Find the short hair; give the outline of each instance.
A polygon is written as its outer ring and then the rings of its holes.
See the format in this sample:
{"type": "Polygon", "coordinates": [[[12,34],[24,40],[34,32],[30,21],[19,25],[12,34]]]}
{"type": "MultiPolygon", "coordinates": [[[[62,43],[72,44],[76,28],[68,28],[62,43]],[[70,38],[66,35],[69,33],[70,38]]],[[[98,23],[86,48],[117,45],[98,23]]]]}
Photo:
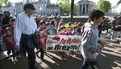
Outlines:
{"type": "Polygon", "coordinates": [[[77,26],[72,27],[75,29],[79,27],[77,26]]]}
{"type": "Polygon", "coordinates": [[[29,3],[27,4],[25,4],[23,9],[26,10],[28,8],[29,9],[36,10],[33,5],[34,4],[29,3]]]}
{"type": "Polygon", "coordinates": [[[59,28],[59,31],[63,30],[65,27],[63,26],[59,28]]]}
{"type": "Polygon", "coordinates": [[[118,18],[116,17],[115,15],[114,19],[118,18]]]}
{"type": "Polygon", "coordinates": [[[70,22],[68,22],[69,27],[72,23],[70,22]]]}
{"type": "Polygon", "coordinates": [[[103,11],[98,10],[94,10],[90,13],[89,18],[92,22],[93,21],[95,17],[97,19],[105,15],[103,11]]]}
{"type": "Polygon", "coordinates": [[[54,16],[53,19],[56,19],[57,17],[58,16],[54,16]]]}
{"type": "Polygon", "coordinates": [[[3,12],[5,13],[3,14],[8,13],[10,16],[10,12],[7,10],[3,12]]]}
{"type": "Polygon", "coordinates": [[[46,26],[50,25],[50,23],[46,23],[46,26]]]}
{"type": "Polygon", "coordinates": [[[40,25],[45,24],[45,22],[44,21],[40,21],[40,25]]]}
{"type": "Polygon", "coordinates": [[[11,18],[10,21],[15,21],[15,19],[13,18],[11,18]]]}

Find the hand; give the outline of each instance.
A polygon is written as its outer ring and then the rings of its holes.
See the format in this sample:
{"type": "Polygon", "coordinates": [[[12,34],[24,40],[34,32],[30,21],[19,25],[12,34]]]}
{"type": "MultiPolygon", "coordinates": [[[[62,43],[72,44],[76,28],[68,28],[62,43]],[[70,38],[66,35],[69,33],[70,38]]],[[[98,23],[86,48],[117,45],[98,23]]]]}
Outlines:
{"type": "Polygon", "coordinates": [[[102,53],[102,50],[97,50],[97,53],[100,54],[102,53]]]}
{"type": "Polygon", "coordinates": [[[20,46],[16,46],[16,51],[20,51],[20,46]]]}

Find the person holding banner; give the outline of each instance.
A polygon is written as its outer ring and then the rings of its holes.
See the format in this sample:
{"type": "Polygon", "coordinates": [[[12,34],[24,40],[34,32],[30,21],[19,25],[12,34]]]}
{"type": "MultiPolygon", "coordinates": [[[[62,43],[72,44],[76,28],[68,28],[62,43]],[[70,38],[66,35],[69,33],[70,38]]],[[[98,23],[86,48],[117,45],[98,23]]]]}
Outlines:
{"type": "MultiPolygon", "coordinates": [[[[94,10],[90,13],[89,18],[89,22],[85,23],[84,27],[84,31],[82,35],[81,44],[82,48],[81,46],[81,52],[84,59],[82,66],[82,68],[80,69],[88,69],[90,65],[92,69],[99,69],[99,66],[96,59],[97,55],[97,54],[101,54],[102,50],[101,49],[97,47],[97,44],[99,39],[98,35],[98,31],[97,26],[101,24],[102,21],[105,14],[103,14],[105,13],[99,10],[94,10]]],[[[101,41],[100,42],[103,48],[104,45],[101,41]]]]}
{"type": "MultiPolygon", "coordinates": [[[[63,26],[61,27],[60,27],[59,31],[60,31],[59,35],[66,35],[65,32],[65,27],[63,26]]],[[[62,54],[62,59],[65,60],[67,60],[65,53],[66,52],[60,52],[61,56],[62,54]]]]}

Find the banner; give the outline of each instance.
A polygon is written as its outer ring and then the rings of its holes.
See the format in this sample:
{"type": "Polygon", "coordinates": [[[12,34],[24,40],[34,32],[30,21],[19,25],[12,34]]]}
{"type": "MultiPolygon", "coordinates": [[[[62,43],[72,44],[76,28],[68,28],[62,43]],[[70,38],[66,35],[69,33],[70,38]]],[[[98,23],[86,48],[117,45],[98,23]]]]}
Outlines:
{"type": "Polygon", "coordinates": [[[66,51],[64,52],[71,51],[77,51],[79,49],[81,42],[81,36],[77,35],[68,35],[70,36],[66,35],[48,35],[48,37],[46,43],[46,51],[66,51]]]}

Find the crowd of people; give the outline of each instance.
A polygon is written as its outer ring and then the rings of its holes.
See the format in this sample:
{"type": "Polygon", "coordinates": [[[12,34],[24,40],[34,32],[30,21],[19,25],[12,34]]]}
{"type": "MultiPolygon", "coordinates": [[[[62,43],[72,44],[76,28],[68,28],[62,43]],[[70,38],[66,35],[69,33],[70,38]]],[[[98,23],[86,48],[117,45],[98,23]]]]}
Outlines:
{"type": "MultiPolygon", "coordinates": [[[[49,19],[44,16],[43,15],[40,19],[38,16],[33,17],[34,11],[35,9],[32,4],[25,4],[24,9],[25,12],[22,13],[15,18],[11,17],[9,11],[5,11],[4,14],[0,14],[0,36],[2,37],[2,41],[5,43],[8,56],[9,58],[12,51],[12,61],[17,62],[17,60],[16,56],[18,51],[24,55],[22,56],[26,56],[26,51],[28,54],[28,65],[29,69],[36,69],[35,64],[34,66],[35,60],[35,48],[37,49],[36,54],[38,55],[39,51],[41,54],[40,59],[43,60],[44,58],[44,53],[47,51],[45,51],[47,36],[50,35],[78,35],[82,36],[82,45],[81,43],[82,49],[82,55],[84,59],[82,67],[82,69],[86,69],[90,66],[89,65],[93,68],[92,69],[100,68],[99,67],[97,63],[95,54],[96,52],[100,54],[101,54],[102,49],[104,46],[101,40],[98,40],[98,37],[100,37],[103,26],[107,26],[106,22],[103,21],[107,18],[104,18],[104,14],[102,11],[96,10],[95,10],[90,13],[89,20],[85,24],[81,22],[76,22],[70,23],[72,22],[64,23],[64,21],[62,18],[59,22],[57,19],[59,18],[56,16],[54,16],[52,20],[49,19]],[[98,49],[97,46],[97,42],[101,43],[102,47],[101,49],[98,49]],[[97,25],[99,25],[98,28],[97,30],[97,25]],[[35,34],[37,35],[35,38],[35,34]],[[102,24],[106,23],[105,24],[105,25],[102,24]],[[98,34],[99,31],[99,36],[98,34]]],[[[112,39],[116,38],[116,34],[117,28],[116,20],[115,19],[112,23],[112,28],[113,32],[112,39]]],[[[62,56],[63,60],[66,60],[65,53],[66,52],[60,52],[60,53],[62,56]]],[[[0,52],[2,52],[3,51],[0,45],[0,52]]],[[[74,55],[76,55],[75,53],[74,55]]],[[[108,30],[107,31],[108,33],[108,30]]]]}

